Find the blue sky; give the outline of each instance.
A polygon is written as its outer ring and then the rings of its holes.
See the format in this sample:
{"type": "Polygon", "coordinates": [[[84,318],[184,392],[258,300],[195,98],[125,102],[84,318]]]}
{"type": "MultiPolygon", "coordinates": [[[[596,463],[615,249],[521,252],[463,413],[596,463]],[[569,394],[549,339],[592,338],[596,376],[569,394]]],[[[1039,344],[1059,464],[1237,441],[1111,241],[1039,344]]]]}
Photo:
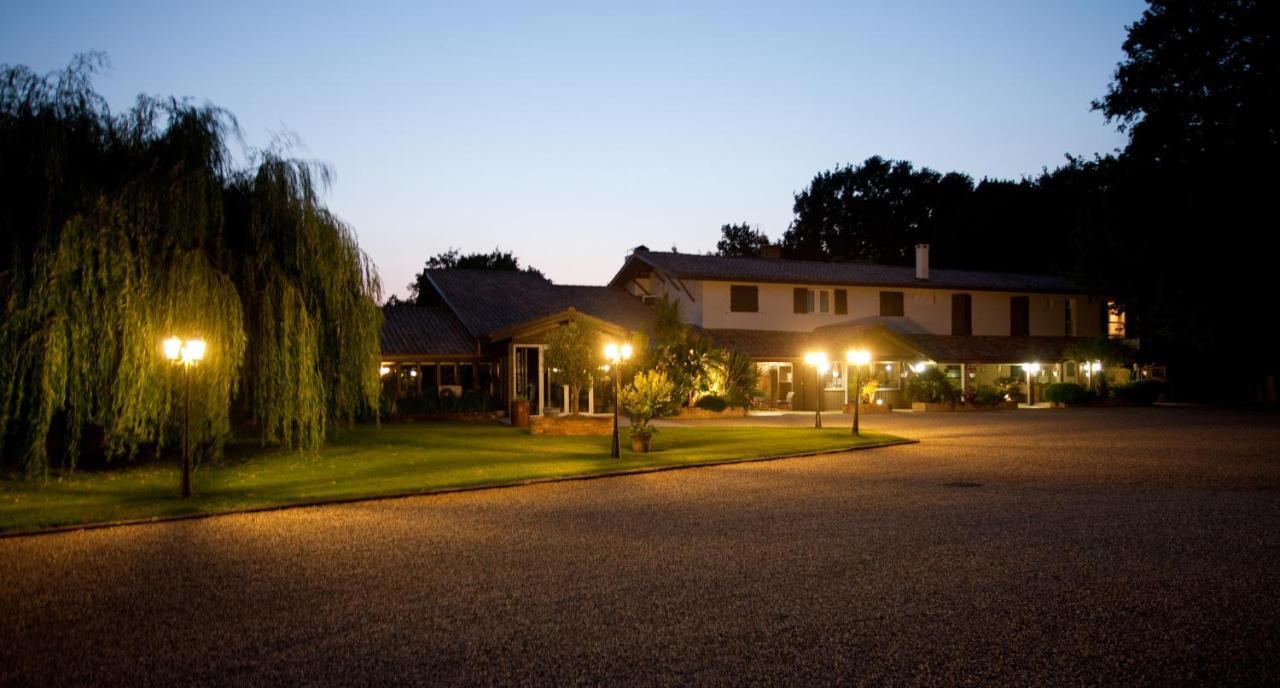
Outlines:
{"type": "Polygon", "coordinates": [[[1138,19],[1144,4],[1130,0],[1048,3],[1031,1],[780,3],[517,3],[322,3],[31,2],[7,0],[0,6],[0,63],[27,64],[40,71],[61,68],[76,51],[105,50],[113,68],[96,83],[114,108],[125,108],[139,92],[193,96],[235,112],[251,146],[265,146],[277,131],[293,131],[306,145],[295,154],[331,164],[337,177],[327,203],[355,227],[362,245],[378,265],[388,293],[400,293],[428,256],[453,246],[469,251],[503,247],[562,283],[604,283],[618,267],[626,250],[637,244],[688,251],[711,250],[722,223],[747,221],[777,239],[790,223],[792,198],[818,171],[878,154],[972,175],[1015,178],[1058,165],[1066,153],[1089,155],[1122,147],[1123,139],[1089,104],[1104,93],[1121,52],[1126,25],[1138,19]]]}

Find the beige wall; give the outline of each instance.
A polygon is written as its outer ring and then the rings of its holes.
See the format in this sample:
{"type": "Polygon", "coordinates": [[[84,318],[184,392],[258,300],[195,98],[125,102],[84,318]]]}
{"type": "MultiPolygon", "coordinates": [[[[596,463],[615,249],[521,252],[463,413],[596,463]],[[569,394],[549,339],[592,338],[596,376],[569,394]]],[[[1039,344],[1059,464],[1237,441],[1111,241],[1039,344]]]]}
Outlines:
{"type": "MultiPolygon", "coordinates": [[[[1019,294],[1004,292],[988,292],[914,288],[844,287],[791,284],[759,284],[759,313],[736,313],[730,311],[730,285],[745,283],[685,281],[686,285],[698,300],[691,303],[681,290],[677,290],[687,320],[708,328],[719,328],[804,331],[859,318],[879,316],[880,291],[903,291],[905,317],[918,325],[920,333],[951,334],[951,295],[959,293],[972,294],[972,326],[974,335],[1010,335],[1010,298],[1019,294]],[[832,291],[830,313],[793,313],[793,291],[795,287],[832,291]],[[837,287],[848,291],[848,314],[834,314],[834,291],[837,287]]],[[[1073,334],[1065,331],[1065,313],[1067,298],[1075,299],[1075,336],[1095,336],[1100,334],[1101,302],[1082,296],[1026,294],[1029,298],[1030,334],[1038,336],[1060,336],[1073,334]]]]}

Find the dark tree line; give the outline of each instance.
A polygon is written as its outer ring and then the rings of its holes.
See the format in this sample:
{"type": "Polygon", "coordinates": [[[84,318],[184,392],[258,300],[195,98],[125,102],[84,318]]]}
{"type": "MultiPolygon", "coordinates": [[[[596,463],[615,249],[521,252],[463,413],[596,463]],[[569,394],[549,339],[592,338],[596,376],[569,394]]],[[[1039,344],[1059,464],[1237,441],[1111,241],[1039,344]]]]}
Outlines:
{"type": "MultiPolygon", "coordinates": [[[[546,278],[539,269],[531,266],[521,267],[519,260],[513,253],[496,248],[487,253],[462,253],[456,247],[428,258],[423,270],[415,276],[414,281],[407,285],[409,290],[408,303],[420,303],[422,295],[428,291],[427,270],[454,268],[463,269],[508,271],[522,271],[546,278]]],[[[393,295],[391,303],[398,302],[393,295]]]]}
{"type": "MultiPolygon", "coordinates": [[[[1123,304],[1132,333],[1140,338],[1140,356],[1173,365],[1175,393],[1183,396],[1274,399],[1278,364],[1273,355],[1248,355],[1276,348],[1277,318],[1274,314],[1278,227],[1275,196],[1280,188],[1277,28],[1277,3],[1255,0],[1154,0],[1130,28],[1112,85],[1092,106],[1129,135],[1123,152],[1091,159],[1068,158],[1064,165],[1027,180],[978,180],[959,173],[943,173],[880,157],[818,174],[795,198],[795,219],[781,240],[785,256],[804,258],[910,264],[913,243],[928,241],[938,267],[1047,272],[1067,275],[1123,304]]],[[[736,230],[723,232],[729,249],[741,245],[736,230]]]]}

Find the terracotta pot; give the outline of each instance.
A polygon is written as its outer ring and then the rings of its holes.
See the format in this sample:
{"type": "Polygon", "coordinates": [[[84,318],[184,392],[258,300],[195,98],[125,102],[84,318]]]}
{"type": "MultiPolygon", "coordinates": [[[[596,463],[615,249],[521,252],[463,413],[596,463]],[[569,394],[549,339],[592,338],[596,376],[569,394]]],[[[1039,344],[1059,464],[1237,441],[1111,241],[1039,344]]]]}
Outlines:
{"type": "Polygon", "coordinates": [[[511,402],[511,423],[513,427],[529,427],[530,409],[530,402],[527,400],[516,399],[511,402]]]}
{"type": "Polygon", "coordinates": [[[638,453],[647,453],[650,448],[651,435],[635,435],[634,433],[631,437],[631,447],[633,452],[638,453]]]}

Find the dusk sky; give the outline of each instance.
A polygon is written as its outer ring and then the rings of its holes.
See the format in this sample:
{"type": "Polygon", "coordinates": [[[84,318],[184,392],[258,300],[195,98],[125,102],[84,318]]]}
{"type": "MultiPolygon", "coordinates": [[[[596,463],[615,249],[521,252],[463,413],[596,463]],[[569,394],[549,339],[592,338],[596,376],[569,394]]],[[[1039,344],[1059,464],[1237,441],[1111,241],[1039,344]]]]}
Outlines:
{"type": "Polygon", "coordinates": [[[428,256],[455,246],[467,251],[510,250],[560,283],[604,283],[633,245],[701,252],[713,249],[722,223],[747,221],[778,239],[792,218],[792,198],[818,171],[877,154],[980,177],[1015,178],[1059,165],[1066,153],[1089,156],[1121,147],[1124,139],[1089,103],[1106,92],[1127,28],[1144,6],[1135,0],[1060,3],[979,1],[947,3],[638,3],[629,8],[603,9],[597,4],[404,3],[328,3],[7,2],[0,6],[0,63],[28,65],[42,72],[64,67],[75,52],[105,51],[113,68],[96,82],[115,110],[126,108],[139,92],[188,96],[227,108],[237,116],[250,146],[266,146],[275,132],[290,131],[305,143],[295,155],[327,162],[337,174],[327,204],[356,228],[361,244],[378,265],[387,294],[400,294],[428,256]]]}

